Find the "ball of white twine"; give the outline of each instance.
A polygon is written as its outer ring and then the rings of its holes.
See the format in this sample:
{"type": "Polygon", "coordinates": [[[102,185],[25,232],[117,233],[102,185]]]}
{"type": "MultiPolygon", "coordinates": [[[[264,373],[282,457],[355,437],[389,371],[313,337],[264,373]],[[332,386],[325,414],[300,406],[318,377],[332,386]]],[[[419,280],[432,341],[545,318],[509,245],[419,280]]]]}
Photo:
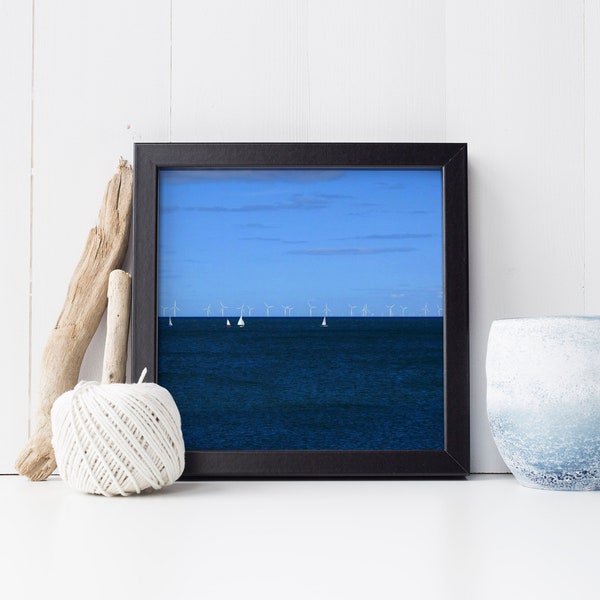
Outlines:
{"type": "Polygon", "coordinates": [[[75,389],[60,396],[54,403],[51,414],[53,438],[52,442],[60,475],[72,487],[84,492],[108,496],[136,494],[150,487],[156,489],[172,484],[184,470],[184,444],[179,411],[171,395],[165,388],[153,383],[142,383],[145,371],[137,384],[113,384],[101,385],[95,382],[81,382],[75,389]]]}

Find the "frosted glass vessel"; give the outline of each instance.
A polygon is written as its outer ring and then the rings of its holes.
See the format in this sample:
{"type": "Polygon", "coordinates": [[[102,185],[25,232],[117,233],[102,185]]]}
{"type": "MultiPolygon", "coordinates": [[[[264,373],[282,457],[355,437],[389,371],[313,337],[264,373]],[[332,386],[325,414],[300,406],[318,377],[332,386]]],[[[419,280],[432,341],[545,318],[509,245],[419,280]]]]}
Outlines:
{"type": "Polygon", "coordinates": [[[495,442],[504,461],[520,483],[529,487],[560,490],[600,490],[600,317],[549,317],[498,320],[493,322],[489,335],[486,364],[487,380],[487,407],[490,426],[495,442]]]}

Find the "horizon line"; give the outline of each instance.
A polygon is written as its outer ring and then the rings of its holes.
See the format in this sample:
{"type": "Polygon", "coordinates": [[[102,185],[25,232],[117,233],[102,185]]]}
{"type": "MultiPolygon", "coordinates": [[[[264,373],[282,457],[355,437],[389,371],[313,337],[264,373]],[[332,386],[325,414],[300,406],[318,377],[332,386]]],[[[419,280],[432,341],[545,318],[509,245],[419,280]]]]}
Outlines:
{"type": "MultiPolygon", "coordinates": [[[[371,315],[367,316],[357,315],[327,315],[327,318],[370,319],[371,318],[399,319],[414,318],[443,318],[443,315],[371,315]]],[[[295,319],[299,318],[314,319],[322,319],[324,315],[274,315],[270,316],[262,315],[251,315],[253,316],[244,315],[244,319],[260,318],[267,319],[295,319]]],[[[238,313],[227,316],[214,315],[180,315],[176,317],[172,315],[168,316],[159,315],[158,319],[191,318],[220,319],[224,319],[239,318],[238,313]]]]}

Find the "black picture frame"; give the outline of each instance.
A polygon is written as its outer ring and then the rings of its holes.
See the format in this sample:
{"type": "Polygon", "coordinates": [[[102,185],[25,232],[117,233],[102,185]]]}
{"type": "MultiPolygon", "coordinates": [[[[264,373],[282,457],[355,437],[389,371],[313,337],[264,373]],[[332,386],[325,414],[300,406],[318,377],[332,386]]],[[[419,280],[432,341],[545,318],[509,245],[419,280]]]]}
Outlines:
{"type": "Polygon", "coordinates": [[[135,380],[144,368],[148,368],[147,381],[157,381],[157,334],[158,312],[157,289],[157,253],[159,173],[161,169],[236,168],[246,169],[261,168],[441,168],[443,183],[444,316],[444,449],[440,450],[246,451],[187,451],[184,478],[220,479],[259,478],[348,478],[465,477],[469,472],[470,439],[469,432],[469,344],[467,178],[467,145],[463,143],[136,143],[134,155],[133,287],[131,365],[131,379],[135,380]]]}

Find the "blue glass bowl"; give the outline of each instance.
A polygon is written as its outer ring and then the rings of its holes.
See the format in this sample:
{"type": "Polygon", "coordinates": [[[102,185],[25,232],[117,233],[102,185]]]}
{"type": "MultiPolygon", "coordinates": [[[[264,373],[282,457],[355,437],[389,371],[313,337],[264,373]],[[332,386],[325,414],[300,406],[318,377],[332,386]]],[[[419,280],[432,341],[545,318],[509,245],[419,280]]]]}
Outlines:
{"type": "Polygon", "coordinates": [[[528,487],[557,490],[600,490],[600,317],[547,317],[497,320],[492,323],[489,336],[486,362],[488,419],[494,440],[505,463],[521,484],[528,487]]]}

